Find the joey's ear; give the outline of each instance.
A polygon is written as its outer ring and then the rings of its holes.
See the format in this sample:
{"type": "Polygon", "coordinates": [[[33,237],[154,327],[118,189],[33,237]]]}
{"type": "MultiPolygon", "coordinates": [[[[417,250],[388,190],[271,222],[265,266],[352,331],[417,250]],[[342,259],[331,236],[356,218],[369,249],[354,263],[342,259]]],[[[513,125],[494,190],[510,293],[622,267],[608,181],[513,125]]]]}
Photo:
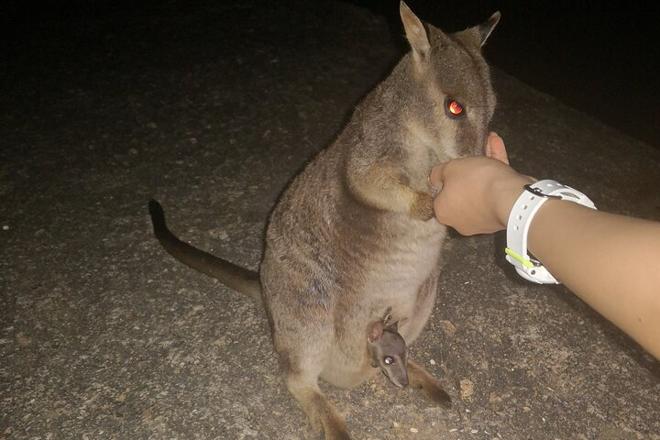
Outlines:
{"type": "Polygon", "coordinates": [[[420,61],[426,58],[430,49],[430,44],[426,30],[420,19],[414,14],[404,1],[400,1],[400,14],[406,35],[416,60],[420,61]]]}
{"type": "Polygon", "coordinates": [[[485,22],[479,25],[465,29],[465,30],[457,32],[453,34],[468,45],[478,49],[483,46],[501,18],[501,13],[497,11],[485,22]]]}
{"type": "Polygon", "coordinates": [[[398,329],[400,322],[401,324],[407,320],[407,318],[403,318],[399,320],[388,325],[387,324],[387,329],[397,332],[398,332],[398,329]]]}
{"type": "Polygon", "coordinates": [[[383,323],[381,321],[377,321],[369,325],[368,330],[368,342],[373,343],[377,341],[382,337],[384,329],[383,323]]]}
{"type": "Polygon", "coordinates": [[[483,46],[492,32],[499,22],[501,17],[500,11],[496,11],[496,12],[492,14],[490,18],[485,22],[478,26],[479,31],[480,35],[480,46],[483,46]]]}

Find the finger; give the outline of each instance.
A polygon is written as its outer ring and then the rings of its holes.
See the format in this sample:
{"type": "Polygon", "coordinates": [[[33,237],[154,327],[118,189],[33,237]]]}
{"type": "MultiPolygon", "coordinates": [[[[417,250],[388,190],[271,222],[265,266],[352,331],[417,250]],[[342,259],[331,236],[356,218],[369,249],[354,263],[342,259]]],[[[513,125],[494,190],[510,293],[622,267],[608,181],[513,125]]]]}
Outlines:
{"type": "Polygon", "coordinates": [[[444,177],[444,172],[446,164],[447,163],[443,163],[432,168],[431,172],[429,176],[429,182],[432,187],[435,188],[441,187],[444,177]]]}
{"type": "Polygon", "coordinates": [[[433,207],[436,220],[440,223],[448,226],[447,221],[448,221],[443,214],[444,212],[444,204],[442,200],[441,201],[439,196],[434,199],[433,207]]]}
{"type": "Polygon", "coordinates": [[[507,154],[503,139],[495,132],[490,132],[486,146],[486,155],[491,158],[496,159],[508,165],[509,165],[508,154],[507,154]]]}

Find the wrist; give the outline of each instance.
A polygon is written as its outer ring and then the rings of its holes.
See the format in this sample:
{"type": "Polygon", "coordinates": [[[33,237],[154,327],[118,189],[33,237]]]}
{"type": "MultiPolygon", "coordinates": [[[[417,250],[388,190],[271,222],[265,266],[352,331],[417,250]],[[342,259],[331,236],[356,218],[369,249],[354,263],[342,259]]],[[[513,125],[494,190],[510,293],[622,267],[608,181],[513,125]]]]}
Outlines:
{"type": "Polygon", "coordinates": [[[510,213],[514,204],[524,190],[524,185],[525,185],[535,182],[535,179],[531,178],[531,177],[516,173],[508,178],[500,180],[494,184],[494,190],[496,206],[495,207],[497,218],[501,225],[502,229],[506,229],[510,213]]]}
{"type": "Polygon", "coordinates": [[[510,212],[507,227],[507,245],[505,249],[506,258],[515,268],[518,273],[527,280],[541,284],[555,284],[559,283],[538,258],[528,255],[529,232],[533,222],[536,218],[537,213],[548,203],[565,200],[572,202],[569,204],[586,206],[587,208],[596,209],[594,203],[584,194],[577,190],[550,179],[544,179],[529,185],[525,185],[523,192],[515,202],[510,212]]]}

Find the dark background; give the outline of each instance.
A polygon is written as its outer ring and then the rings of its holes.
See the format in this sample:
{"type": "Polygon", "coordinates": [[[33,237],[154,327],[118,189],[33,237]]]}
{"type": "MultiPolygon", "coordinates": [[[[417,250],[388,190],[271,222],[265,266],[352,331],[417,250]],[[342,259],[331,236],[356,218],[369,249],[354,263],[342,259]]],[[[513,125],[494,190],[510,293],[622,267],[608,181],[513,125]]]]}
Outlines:
{"type": "MultiPolygon", "coordinates": [[[[558,99],[660,149],[660,82],[658,75],[660,64],[660,16],[651,2],[586,0],[560,1],[506,1],[472,0],[456,1],[434,0],[408,0],[409,4],[418,15],[446,30],[459,30],[469,25],[484,22],[496,9],[502,13],[502,19],[485,47],[485,53],[491,63],[528,84],[558,99]]],[[[354,0],[353,3],[369,7],[377,13],[386,15],[393,26],[397,26],[397,0],[354,0]]]]}
{"type": "MultiPolygon", "coordinates": [[[[485,48],[486,54],[492,64],[532,86],[633,136],[660,149],[660,81],[658,77],[659,52],[658,19],[651,2],[595,1],[567,1],[409,0],[409,4],[420,17],[446,30],[457,30],[483,21],[498,9],[504,16],[485,48]]],[[[144,1],[129,2],[98,0],[65,2],[3,2],[0,11],[4,36],[3,63],[9,68],[0,73],[5,87],[12,87],[36,69],[46,76],[49,66],[56,66],[63,53],[75,57],[83,57],[97,50],[108,50],[108,35],[117,35],[126,23],[157,20],[159,15],[171,16],[194,9],[217,5],[224,2],[144,1]]],[[[398,16],[398,0],[351,0],[354,4],[371,9],[375,14],[387,16],[394,35],[402,33],[398,16]]]]}

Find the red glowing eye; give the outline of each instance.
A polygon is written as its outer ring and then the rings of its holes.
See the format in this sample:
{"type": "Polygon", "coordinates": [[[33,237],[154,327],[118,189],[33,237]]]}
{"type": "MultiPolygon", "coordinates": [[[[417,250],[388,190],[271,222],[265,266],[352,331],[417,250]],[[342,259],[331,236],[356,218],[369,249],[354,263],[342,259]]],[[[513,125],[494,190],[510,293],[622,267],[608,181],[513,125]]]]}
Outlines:
{"type": "Polygon", "coordinates": [[[450,114],[454,116],[458,116],[462,114],[464,110],[462,105],[455,100],[448,100],[447,108],[450,114]]]}

